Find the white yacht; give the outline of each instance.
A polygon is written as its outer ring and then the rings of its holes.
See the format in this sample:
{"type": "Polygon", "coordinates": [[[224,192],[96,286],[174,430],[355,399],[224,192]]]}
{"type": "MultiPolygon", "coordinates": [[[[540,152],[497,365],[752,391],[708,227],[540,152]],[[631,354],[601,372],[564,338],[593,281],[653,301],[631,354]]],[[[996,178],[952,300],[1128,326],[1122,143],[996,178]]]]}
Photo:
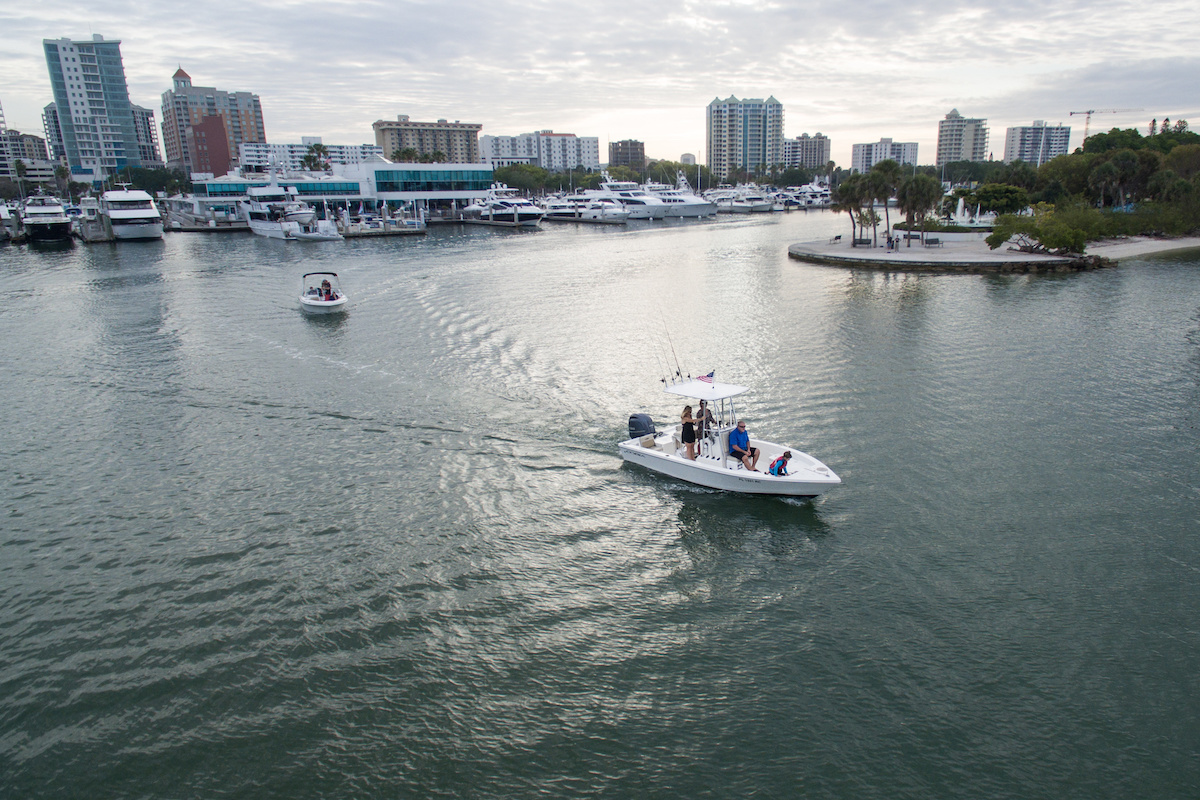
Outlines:
{"type": "Polygon", "coordinates": [[[114,239],[161,239],[163,234],[163,220],[150,194],[141,190],[130,190],[126,184],[121,189],[104,192],[100,199],[99,206],[100,215],[108,218],[114,239]]]}
{"type": "Polygon", "coordinates": [[[69,240],[72,232],[71,221],[59,199],[55,197],[40,194],[25,199],[20,211],[20,222],[25,235],[29,241],[56,241],[69,240]]]}
{"type": "Polygon", "coordinates": [[[649,194],[638,184],[631,181],[615,181],[604,171],[600,188],[595,190],[582,190],[581,194],[589,198],[614,200],[621,203],[630,213],[629,219],[663,219],[667,212],[666,204],[660,199],[649,194]]]}
{"type": "Polygon", "coordinates": [[[643,189],[648,193],[660,199],[666,206],[666,217],[694,218],[709,216],[717,213],[716,203],[695,195],[681,170],[677,177],[677,182],[675,187],[659,183],[643,183],[643,189]]]}
{"type": "Polygon", "coordinates": [[[714,417],[702,434],[697,435],[695,459],[689,458],[679,425],[674,425],[663,431],[657,431],[650,416],[640,412],[629,417],[629,439],[619,443],[619,452],[624,460],[677,479],[714,489],[743,493],[795,497],[814,497],[841,483],[840,477],[822,462],[796,448],[747,436],[749,447],[757,451],[757,460],[749,470],[740,459],[730,455],[729,435],[737,426],[737,417],[733,404],[734,397],[748,391],[748,387],[714,382],[711,374],[702,379],[693,379],[666,386],[666,392],[679,397],[706,400],[714,417]],[[767,467],[785,454],[789,455],[782,463],[782,468],[773,475],[767,467]]]}
{"type": "Polygon", "coordinates": [[[546,200],[542,206],[545,213],[544,220],[604,224],[625,224],[631,214],[623,205],[613,200],[590,198],[577,195],[561,198],[551,198],[546,200]]]}
{"type": "Polygon", "coordinates": [[[831,192],[828,186],[814,182],[803,186],[787,187],[786,191],[796,200],[798,204],[806,208],[828,208],[831,204],[831,192]]]}
{"type": "Polygon", "coordinates": [[[538,227],[546,212],[529,200],[519,196],[518,192],[504,184],[494,183],[484,199],[475,201],[463,209],[463,222],[503,227],[538,227]]]}
{"type": "Polygon", "coordinates": [[[334,222],[329,220],[317,220],[315,212],[308,204],[300,200],[295,187],[278,185],[273,181],[270,185],[247,188],[247,199],[239,204],[242,216],[248,223],[251,230],[258,235],[287,240],[338,241],[343,239],[334,222]]]}

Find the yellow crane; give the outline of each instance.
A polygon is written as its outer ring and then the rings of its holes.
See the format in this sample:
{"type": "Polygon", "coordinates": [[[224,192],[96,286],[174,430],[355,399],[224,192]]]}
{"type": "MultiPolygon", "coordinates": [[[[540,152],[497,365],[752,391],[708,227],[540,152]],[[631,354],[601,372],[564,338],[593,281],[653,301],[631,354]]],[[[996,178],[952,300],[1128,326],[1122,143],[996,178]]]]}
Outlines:
{"type": "Polygon", "coordinates": [[[1144,111],[1146,109],[1140,108],[1126,108],[1124,109],[1110,109],[1078,111],[1068,112],[1072,116],[1081,114],[1085,115],[1085,127],[1083,139],[1085,142],[1088,137],[1090,125],[1090,118],[1092,114],[1101,113],[1119,113],[1144,111]]]}

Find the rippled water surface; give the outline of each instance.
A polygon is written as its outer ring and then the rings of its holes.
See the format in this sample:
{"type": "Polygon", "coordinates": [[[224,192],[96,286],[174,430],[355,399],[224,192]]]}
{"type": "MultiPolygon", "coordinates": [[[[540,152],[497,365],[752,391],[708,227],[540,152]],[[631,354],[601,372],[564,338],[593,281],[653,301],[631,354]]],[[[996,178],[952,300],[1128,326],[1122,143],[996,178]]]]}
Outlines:
{"type": "Polygon", "coordinates": [[[9,797],[1100,797],[1194,797],[1200,789],[1200,260],[1195,253],[1126,262],[1116,269],[1058,277],[883,275],[807,265],[786,258],[787,244],[846,232],[842,218],[799,214],[623,228],[437,229],[424,238],[313,244],[231,235],[171,234],[164,241],[45,250],[0,245],[0,401],[0,794],[9,797]],[[845,483],[814,503],[740,497],[694,488],[621,463],[615,447],[633,410],[667,423],[681,411],[658,381],[673,365],[755,387],[742,408],[753,432],[801,446],[835,468],[845,483]],[[297,310],[302,272],[337,270],[351,307],[342,318],[310,319],[297,310]]]}

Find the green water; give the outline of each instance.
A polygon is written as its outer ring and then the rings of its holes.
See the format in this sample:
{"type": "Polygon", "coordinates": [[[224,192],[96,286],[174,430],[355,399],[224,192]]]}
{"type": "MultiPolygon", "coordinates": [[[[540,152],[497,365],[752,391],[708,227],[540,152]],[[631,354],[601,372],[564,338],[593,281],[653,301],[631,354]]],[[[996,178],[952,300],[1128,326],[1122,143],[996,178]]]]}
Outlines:
{"type": "Polygon", "coordinates": [[[420,239],[314,244],[200,234],[55,251],[1,245],[0,364],[0,795],[7,797],[1194,797],[1200,789],[1200,627],[1200,260],[1193,254],[1125,262],[1119,268],[1075,275],[1006,277],[887,275],[806,265],[786,258],[787,244],[845,233],[846,222],[823,212],[623,228],[439,229],[420,239]],[[832,466],[845,483],[814,503],[739,497],[695,488],[621,463],[616,447],[634,410],[673,422],[682,407],[658,382],[673,364],[755,388],[743,406],[752,434],[796,444],[832,466]],[[351,306],[344,318],[310,319],[297,310],[301,273],[337,270],[351,306]]]}

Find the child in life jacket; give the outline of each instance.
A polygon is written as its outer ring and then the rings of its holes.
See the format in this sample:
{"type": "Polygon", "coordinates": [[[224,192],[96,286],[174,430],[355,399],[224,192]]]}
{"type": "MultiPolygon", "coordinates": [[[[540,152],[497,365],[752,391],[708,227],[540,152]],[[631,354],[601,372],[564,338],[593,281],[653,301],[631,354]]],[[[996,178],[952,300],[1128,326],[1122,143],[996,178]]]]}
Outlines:
{"type": "Polygon", "coordinates": [[[791,451],[786,451],[779,457],[771,462],[768,470],[771,475],[780,476],[785,476],[787,473],[788,462],[791,457],[791,451]]]}

